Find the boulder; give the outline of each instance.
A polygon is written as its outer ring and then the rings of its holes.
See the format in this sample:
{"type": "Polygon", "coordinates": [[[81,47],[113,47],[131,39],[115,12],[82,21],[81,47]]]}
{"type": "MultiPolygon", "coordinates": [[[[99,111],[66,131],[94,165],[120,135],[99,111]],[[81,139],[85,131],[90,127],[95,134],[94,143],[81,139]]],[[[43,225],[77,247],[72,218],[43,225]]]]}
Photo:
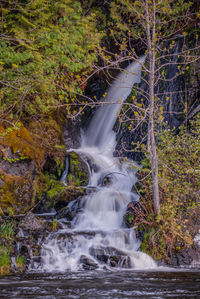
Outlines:
{"type": "Polygon", "coordinates": [[[45,227],[43,223],[37,219],[37,218],[32,212],[28,212],[24,217],[20,223],[20,226],[25,230],[36,231],[43,230],[45,227]]]}
{"type": "Polygon", "coordinates": [[[98,268],[98,264],[93,260],[83,255],[80,257],[80,263],[81,263],[83,268],[86,270],[94,270],[94,269],[98,268]]]}
{"type": "Polygon", "coordinates": [[[57,194],[56,195],[53,199],[54,208],[57,210],[55,211],[57,211],[67,206],[67,204],[73,200],[74,200],[85,194],[85,190],[82,189],[82,188],[71,186],[65,186],[62,191],[57,194]]]}

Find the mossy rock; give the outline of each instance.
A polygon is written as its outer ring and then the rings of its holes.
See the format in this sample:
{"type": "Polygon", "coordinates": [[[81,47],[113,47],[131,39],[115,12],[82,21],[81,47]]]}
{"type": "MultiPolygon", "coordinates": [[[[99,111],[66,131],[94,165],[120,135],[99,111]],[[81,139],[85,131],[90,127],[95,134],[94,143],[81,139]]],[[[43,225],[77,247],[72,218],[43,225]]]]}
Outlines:
{"type": "Polygon", "coordinates": [[[81,186],[86,186],[88,185],[90,176],[89,171],[87,164],[81,156],[81,155],[73,151],[69,153],[69,172],[67,176],[67,183],[68,185],[81,186]]]}
{"type": "Polygon", "coordinates": [[[54,197],[54,206],[57,211],[63,208],[64,207],[66,207],[69,202],[76,199],[77,198],[84,195],[86,191],[81,188],[73,186],[66,186],[68,187],[64,187],[63,190],[54,197]]]}

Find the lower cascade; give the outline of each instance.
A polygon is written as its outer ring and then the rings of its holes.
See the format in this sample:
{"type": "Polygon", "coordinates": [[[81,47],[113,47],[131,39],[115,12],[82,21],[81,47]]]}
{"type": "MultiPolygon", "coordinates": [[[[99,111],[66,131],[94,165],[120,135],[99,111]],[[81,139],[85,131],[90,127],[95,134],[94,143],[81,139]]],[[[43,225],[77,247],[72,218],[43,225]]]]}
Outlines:
{"type": "Polygon", "coordinates": [[[40,269],[46,271],[76,271],[82,269],[86,269],[90,270],[95,269],[128,268],[140,269],[149,268],[155,268],[156,264],[151,257],[146,254],[139,251],[140,242],[136,237],[134,229],[127,228],[123,222],[123,216],[130,201],[139,201],[138,195],[132,192],[132,187],[136,181],[136,168],[133,163],[125,159],[113,157],[113,153],[115,149],[115,134],[112,130],[117,117],[117,113],[120,108],[119,103],[119,93],[121,102],[122,102],[128,97],[134,84],[140,82],[140,76],[142,65],[145,59],[143,56],[137,63],[131,63],[126,70],[121,73],[107,92],[106,100],[109,104],[101,106],[94,115],[86,131],[83,133],[81,147],[74,151],[87,161],[90,175],[90,180],[87,189],[88,191],[86,195],[71,202],[68,205],[69,210],[77,214],[69,224],[64,218],[59,220],[62,227],[59,231],[50,234],[44,242],[41,252],[41,260],[40,269]]]}

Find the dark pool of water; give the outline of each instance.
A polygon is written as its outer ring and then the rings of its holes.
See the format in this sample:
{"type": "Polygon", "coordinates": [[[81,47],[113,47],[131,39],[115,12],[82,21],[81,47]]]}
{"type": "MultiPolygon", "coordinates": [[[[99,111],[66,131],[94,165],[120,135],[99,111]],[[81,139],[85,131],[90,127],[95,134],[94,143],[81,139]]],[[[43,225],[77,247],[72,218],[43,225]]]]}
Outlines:
{"type": "Polygon", "coordinates": [[[46,299],[61,298],[85,298],[89,299],[102,298],[110,299],[108,298],[200,298],[200,270],[190,270],[149,271],[145,272],[137,271],[121,271],[116,271],[118,272],[100,271],[88,272],[86,271],[74,273],[54,274],[31,273],[20,276],[12,276],[0,279],[0,298],[14,299],[29,298],[39,299],[40,298],[46,299]]]}

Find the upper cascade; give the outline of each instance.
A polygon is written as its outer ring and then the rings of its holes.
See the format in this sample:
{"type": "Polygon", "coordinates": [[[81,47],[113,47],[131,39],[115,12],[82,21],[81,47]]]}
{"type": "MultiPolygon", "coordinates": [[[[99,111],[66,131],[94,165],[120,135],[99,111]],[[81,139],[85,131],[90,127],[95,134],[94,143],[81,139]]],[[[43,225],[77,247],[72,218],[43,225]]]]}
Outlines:
{"type": "Polygon", "coordinates": [[[95,113],[86,131],[82,137],[82,147],[97,147],[102,150],[109,147],[111,152],[115,151],[114,150],[115,144],[115,135],[112,130],[117,118],[117,114],[120,109],[121,105],[127,98],[130,94],[134,84],[141,82],[141,73],[142,67],[145,61],[145,56],[143,56],[136,62],[132,62],[126,69],[122,71],[114,81],[111,86],[108,90],[105,97],[101,100],[106,104],[102,104],[102,105],[95,113]]]}

